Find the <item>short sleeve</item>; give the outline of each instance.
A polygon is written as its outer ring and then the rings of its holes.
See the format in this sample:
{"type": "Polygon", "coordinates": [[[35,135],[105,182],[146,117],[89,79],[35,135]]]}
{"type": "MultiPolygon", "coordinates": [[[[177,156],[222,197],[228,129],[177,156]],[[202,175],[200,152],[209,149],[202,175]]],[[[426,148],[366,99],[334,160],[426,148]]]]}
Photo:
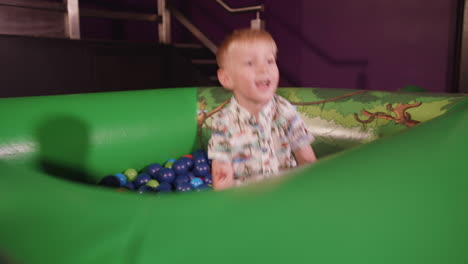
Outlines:
{"type": "Polygon", "coordinates": [[[227,124],[225,122],[222,118],[218,118],[214,117],[212,123],[211,128],[212,126],[211,135],[208,144],[208,158],[214,160],[227,161],[231,161],[231,147],[229,138],[230,136],[227,124]]]}
{"type": "Polygon", "coordinates": [[[311,133],[308,129],[305,123],[294,108],[291,105],[291,113],[290,117],[287,122],[288,126],[287,127],[287,134],[288,140],[292,150],[298,149],[311,144],[315,139],[311,133]]]}

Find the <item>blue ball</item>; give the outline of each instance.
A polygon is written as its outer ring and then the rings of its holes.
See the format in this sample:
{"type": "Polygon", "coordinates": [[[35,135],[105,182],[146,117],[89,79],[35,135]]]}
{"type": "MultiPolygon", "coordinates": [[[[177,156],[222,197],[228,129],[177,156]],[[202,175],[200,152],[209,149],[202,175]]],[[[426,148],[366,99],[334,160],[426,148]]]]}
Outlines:
{"type": "Polygon", "coordinates": [[[137,176],[133,182],[135,188],[139,189],[141,187],[139,186],[145,185],[150,179],[151,181],[151,176],[145,173],[141,173],[137,175],[137,176]]]}
{"type": "Polygon", "coordinates": [[[186,174],[181,174],[183,175],[178,175],[175,180],[174,183],[175,185],[183,183],[189,183],[190,181],[190,179],[188,175],[186,174]]]}
{"type": "Polygon", "coordinates": [[[186,162],[186,163],[188,170],[192,170],[193,169],[194,161],[190,158],[186,157],[183,157],[179,159],[183,161],[185,162],[186,162]]]}
{"type": "Polygon", "coordinates": [[[172,166],[173,171],[177,174],[175,175],[179,175],[187,173],[189,169],[187,165],[187,162],[181,159],[179,159],[174,162],[172,166]]]}
{"type": "Polygon", "coordinates": [[[210,169],[209,165],[205,162],[203,163],[195,164],[195,166],[193,170],[193,174],[198,177],[203,177],[210,173],[210,169]]]}
{"type": "Polygon", "coordinates": [[[158,187],[155,188],[156,193],[157,192],[172,192],[172,185],[166,182],[161,183],[158,187]]]}
{"type": "Polygon", "coordinates": [[[189,183],[181,183],[183,184],[176,185],[175,191],[176,190],[178,192],[188,192],[193,190],[193,186],[189,183]]]}
{"type": "Polygon", "coordinates": [[[191,185],[195,188],[199,187],[199,186],[204,184],[203,180],[197,177],[195,178],[193,178],[190,182],[191,185]]]}
{"type": "Polygon", "coordinates": [[[108,175],[101,179],[98,184],[106,187],[110,187],[114,188],[116,187],[120,187],[120,182],[119,178],[114,175],[108,175]]]}
{"type": "Polygon", "coordinates": [[[152,192],[153,190],[153,188],[149,186],[145,185],[141,186],[140,186],[137,191],[140,195],[141,194],[149,192],[152,192]]]}
{"type": "Polygon", "coordinates": [[[170,168],[161,168],[163,169],[159,170],[156,176],[156,179],[160,184],[164,182],[171,183],[174,181],[176,176],[174,171],[170,168]]]}
{"type": "Polygon", "coordinates": [[[126,182],[127,184],[127,179],[125,175],[122,173],[118,173],[113,176],[115,176],[119,179],[120,185],[121,186],[125,186],[126,182]]]}
{"type": "Polygon", "coordinates": [[[163,167],[162,165],[157,163],[153,163],[153,164],[148,165],[146,169],[146,173],[150,175],[153,178],[155,178],[156,175],[159,170],[163,167]]]}

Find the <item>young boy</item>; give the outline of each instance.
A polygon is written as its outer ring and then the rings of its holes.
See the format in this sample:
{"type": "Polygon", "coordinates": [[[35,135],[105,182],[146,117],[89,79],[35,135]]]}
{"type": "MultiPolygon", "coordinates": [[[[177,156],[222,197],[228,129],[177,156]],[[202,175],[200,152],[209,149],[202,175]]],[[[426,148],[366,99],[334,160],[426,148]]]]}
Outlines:
{"type": "Polygon", "coordinates": [[[233,95],[229,105],[215,115],[212,122],[212,133],[208,146],[208,157],[213,160],[212,165],[213,186],[215,190],[221,190],[241,184],[255,177],[265,178],[276,174],[282,170],[314,162],[316,157],[310,144],[314,139],[292,105],[285,99],[275,94],[279,79],[279,72],[276,62],[277,47],[271,35],[263,30],[244,29],[236,31],[224,40],[217,51],[218,75],[219,81],[223,87],[232,91],[233,95]]]}

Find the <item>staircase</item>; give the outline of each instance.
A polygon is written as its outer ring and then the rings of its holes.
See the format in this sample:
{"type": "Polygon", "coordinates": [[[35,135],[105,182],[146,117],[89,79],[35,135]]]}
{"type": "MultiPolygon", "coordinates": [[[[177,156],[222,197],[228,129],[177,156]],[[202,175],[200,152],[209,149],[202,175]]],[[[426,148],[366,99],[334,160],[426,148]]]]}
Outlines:
{"type": "Polygon", "coordinates": [[[181,55],[191,62],[194,66],[201,74],[207,78],[209,85],[216,86],[220,86],[217,76],[217,70],[218,68],[215,55],[207,48],[201,44],[195,43],[174,43],[173,46],[178,50],[181,55]]]}
{"type": "MultiPolygon", "coordinates": [[[[170,3],[166,3],[166,0],[158,0],[158,14],[160,14],[162,19],[159,24],[160,34],[160,41],[163,43],[170,44],[170,21],[169,16],[172,16],[195,37],[202,44],[192,43],[174,43],[173,46],[180,51],[181,55],[185,57],[198,69],[200,73],[206,77],[210,85],[216,86],[220,86],[217,76],[217,66],[216,59],[214,54],[217,49],[216,45],[180,11],[170,3]]],[[[264,28],[264,21],[260,17],[260,12],[263,12],[264,6],[260,5],[238,8],[232,8],[222,0],[216,0],[224,9],[231,13],[256,12],[256,18],[251,21],[251,28],[261,29],[264,28]]]]}

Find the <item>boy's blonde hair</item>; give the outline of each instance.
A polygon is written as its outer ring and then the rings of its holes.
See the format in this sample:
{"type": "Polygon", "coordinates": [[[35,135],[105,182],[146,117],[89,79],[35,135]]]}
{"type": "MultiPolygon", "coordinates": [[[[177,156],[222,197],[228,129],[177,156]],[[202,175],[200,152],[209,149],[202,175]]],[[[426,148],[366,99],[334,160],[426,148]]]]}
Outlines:
{"type": "Polygon", "coordinates": [[[235,30],[235,31],[224,39],[217,51],[216,56],[217,63],[219,68],[223,68],[226,56],[230,49],[235,46],[239,44],[258,41],[264,41],[268,42],[272,44],[274,49],[274,53],[276,54],[277,50],[276,44],[272,36],[268,32],[263,30],[257,29],[246,28],[246,29],[235,30]]]}

